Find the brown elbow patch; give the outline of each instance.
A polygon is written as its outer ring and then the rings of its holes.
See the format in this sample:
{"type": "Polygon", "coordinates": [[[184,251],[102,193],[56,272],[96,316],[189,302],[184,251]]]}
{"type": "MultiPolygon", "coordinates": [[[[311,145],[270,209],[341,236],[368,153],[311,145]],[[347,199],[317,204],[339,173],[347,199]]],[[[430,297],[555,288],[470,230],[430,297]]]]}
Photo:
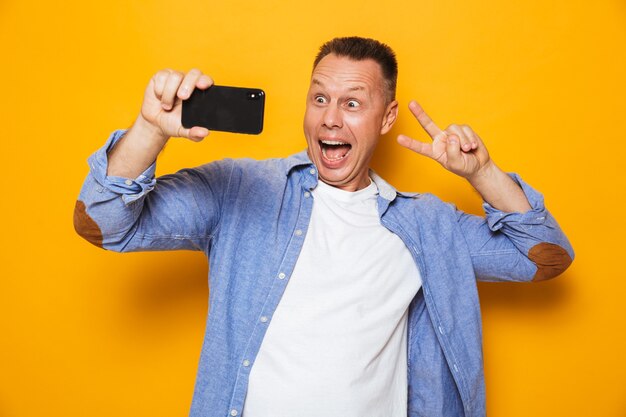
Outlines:
{"type": "Polygon", "coordinates": [[[103,245],[103,239],[101,230],[97,224],[86,212],[86,207],[83,201],[77,200],[75,207],[73,220],[75,229],[77,233],[89,242],[101,248],[103,245]]]}
{"type": "Polygon", "coordinates": [[[543,242],[532,247],[529,252],[528,256],[531,261],[535,263],[537,267],[537,271],[532,281],[541,281],[553,278],[557,276],[567,269],[572,262],[572,259],[564,248],[555,244],[543,242]]]}

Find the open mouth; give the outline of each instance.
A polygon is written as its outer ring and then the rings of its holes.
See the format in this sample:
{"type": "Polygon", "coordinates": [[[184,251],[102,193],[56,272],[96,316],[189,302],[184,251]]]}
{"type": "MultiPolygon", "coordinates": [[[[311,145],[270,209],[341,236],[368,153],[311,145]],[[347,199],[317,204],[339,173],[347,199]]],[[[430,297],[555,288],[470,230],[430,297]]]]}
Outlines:
{"type": "Polygon", "coordinates": [[[319,142],[322,153],[325,158],[330,161],[338,161],[346,157],[349,153],[353,145],[341,141],[331,140],[320,140],[319,142]]]}

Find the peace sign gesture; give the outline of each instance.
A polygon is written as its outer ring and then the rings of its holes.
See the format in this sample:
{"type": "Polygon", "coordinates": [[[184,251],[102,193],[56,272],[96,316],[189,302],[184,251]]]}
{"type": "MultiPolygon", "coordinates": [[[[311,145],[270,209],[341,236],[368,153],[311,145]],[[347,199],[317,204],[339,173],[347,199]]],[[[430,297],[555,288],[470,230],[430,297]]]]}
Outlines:
{"type": "Polygon", "coordinates": [[[448,170],[462,177],[469,179],[476,174],[491,161],[488,152],[480,137],[468,126],[452,124],[444,130],[440,129],[416,101],[409,102],[409,108],[422,127],[432,139],[431,143],[420,142],[404,135],[398,135],[398,143],[403,146],[419,154],[426,156],[435,160],[448,170]]]}

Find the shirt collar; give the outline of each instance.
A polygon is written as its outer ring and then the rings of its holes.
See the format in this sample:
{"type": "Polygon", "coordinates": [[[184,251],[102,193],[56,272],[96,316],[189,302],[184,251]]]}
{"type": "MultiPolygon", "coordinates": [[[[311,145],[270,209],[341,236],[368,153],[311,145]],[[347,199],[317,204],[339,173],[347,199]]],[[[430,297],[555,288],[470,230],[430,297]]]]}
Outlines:
{"type": "Polygon", "coordinates": [[[379,191],[379,195],[384,199],[390,201],[390,202],[394,200],[398,194],[397,190],[383,179],[374,171],[370,168],[369,173],[370,177],[376,185],[379,191]]]}
{"type": "MultiPolygon", "coordinates": [[[[409,198],[415,198],[419,193],[409,193],[399,192],[392,186],[383,179],[374,171],[371,168],[368,173],[378,188],[380,197],[390,202],[394,200],[397,196],[409,198]]],[[[285,175],[289,175],[295,168],[306,166],[315,167],[309,157],[306,149],[298,153],[290,156],[284,159],[284,169],[285,175]]]]}
{"type": "Polygon", "coordinates": [[[292,170],[297,167],[307,165],[313,165],[313,164],[309,157],[306,148],[305,150],[290,156],[284,159],[284,172],[286,176],[289,175],[292,170]]]}

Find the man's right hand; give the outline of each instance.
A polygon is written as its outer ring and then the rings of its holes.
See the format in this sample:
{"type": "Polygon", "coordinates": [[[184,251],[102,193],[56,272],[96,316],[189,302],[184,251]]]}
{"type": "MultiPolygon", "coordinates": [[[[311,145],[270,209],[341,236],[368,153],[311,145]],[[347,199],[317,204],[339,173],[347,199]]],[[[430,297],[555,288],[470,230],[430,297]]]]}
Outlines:
{"type": "Polygon", "coordinates": [[[209,88],[213,83],[212,79],[195,68],[186,74],[174,70],[166,69],[155,74],[150,81],[145,91],[144,98],[141,111],[135,122],[125,135],[108,154],[108,166],[107,175],[129,178],[135,178],[151,165],[165,145],[170,137],[183,137],[196,141],[202,141],[209,133],[207,128],[196,126],[189,129],[182,126],[181,122],[182,102],[189,97],[195,88],[204,89],[209,88]]]}
{"type": "Polygon", "coordinates": [[[161,138],[165,141],[171,137],[184,137],[196,141],[204,139],[210,132],[205,128],[201,127],[184,128],[181,124],[182,101],[188,99],[195,88],[206,89],[213,84],[213,80],[198,69],[192,69],[187,74],[169,69],[159,71],[153,76],[145,91],[140,117],[153,126],[161,133],[161,138]]]}

